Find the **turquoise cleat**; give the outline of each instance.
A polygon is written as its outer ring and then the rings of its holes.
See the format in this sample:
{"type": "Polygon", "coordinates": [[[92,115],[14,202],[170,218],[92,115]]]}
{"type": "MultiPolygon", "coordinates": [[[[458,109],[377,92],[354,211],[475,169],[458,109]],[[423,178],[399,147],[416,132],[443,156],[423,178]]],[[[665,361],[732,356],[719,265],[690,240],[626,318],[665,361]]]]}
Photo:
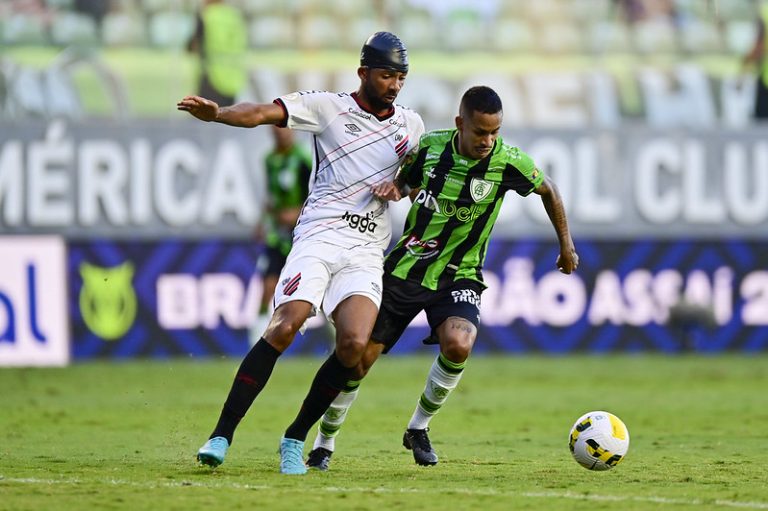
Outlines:
{"type": "Polygon", "coordinates": [[[280,472],[284,474],[293,475],[302,475],[307,472],[307,468],[303,460],[303,454],[304,442],[298,440],[286,438],[282,438],[280,445],[280,472]]]}
{"type": "Polygon", "coordinates": [[[200,448],[197,454],[197,459],[201,464],[213,467],[217,467],[223,463],[229,446],[229,442],[226,438],[219,436],[210,439],[200,448]]]}

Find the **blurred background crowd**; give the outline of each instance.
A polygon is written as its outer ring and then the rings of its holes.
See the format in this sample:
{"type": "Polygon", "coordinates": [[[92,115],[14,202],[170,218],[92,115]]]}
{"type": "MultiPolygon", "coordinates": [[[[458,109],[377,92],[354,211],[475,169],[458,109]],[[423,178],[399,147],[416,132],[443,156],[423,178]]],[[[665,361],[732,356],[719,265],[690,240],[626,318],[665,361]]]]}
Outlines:
{"type": "MultiPolygon", "coordinates": [[[[250,48],[357,49],[368,34],[385,24],[398,33],[412,50],[458,51],[539,52],[543,54],[579,54],[590,55],[615,52],[668,53],[677,54],[720,53],[741,55],[749,49],[757,30],[757,0],[479,0],[470,2],[454,0],[257,0],[234,0],[227,2],[241,10],[247,26],[250,48]]],[[[114,46],[184,47],[195,28],[195,17],[203,0],[6,0],[0,4],[0,39],[4,45],[60,45],[82,44],[114,46]]]]}

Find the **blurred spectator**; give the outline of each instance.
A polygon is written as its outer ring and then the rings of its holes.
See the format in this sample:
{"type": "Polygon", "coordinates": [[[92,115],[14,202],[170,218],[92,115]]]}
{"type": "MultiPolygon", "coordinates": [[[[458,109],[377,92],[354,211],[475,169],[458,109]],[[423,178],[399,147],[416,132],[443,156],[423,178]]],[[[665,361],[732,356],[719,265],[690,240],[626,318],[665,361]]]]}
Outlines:
{"type": "Polygon", "coordinates": [[[50,24],[52,14],[50,10],[43,0],[10,0],[6,1],[0,1],[0,18],[7,18],[14,14],[22,14],[37,17],[47,25],[50,24]]]}
{"type": "Polygon", "coordinates": [[[768,119],[768,59],[766,59],[766,28],[768,25],[768,1],[763,1],[760,6],[758,17],[758,24],[757,35],[751,50],[743,57],[743,71],[753,66],[757,69],[755,104],[754,115],[755,120],[764,120],[768,119]]]}
{"type": "Polygon", "coordinates": [[[441,19],[447,17],[451,12],[460,11],[470,11],[475,12],[483,18],[488,19],[493,18],[498,12],[500,8],[500,0],[475,0],[472,2],[466,2],[466,0],[409,0],[410,6],[429,12],[433,17],[441,19]]]}
{"type": "Polygon", "coordinates": [[[648,21],[675,21],[677,17],[677,12],[673,0],[614,0],[616,6],[622,19],[629,24],[648,21]]]}
{"type": "Polygon", "coordinates": [[[102,24],[104,17],[110,10],[110,0],[74,0],[73,5],[74,10],[83,14],[90,16],[95,22],[99,36],[102,32],[102,24]]]}
{"type": "Polygon", "coordinates": [[[199,54],[200,64],[200,72],[198,94],[222,105],[232,105],[235,101],[235,97],[245,86],[247,78],[247,71],[244,61],[247,44],[247,30],[241,11],[221,0],[204,0],[203,6],[198,15],[196,29],[187,46],[188,50],[199,54]]]}

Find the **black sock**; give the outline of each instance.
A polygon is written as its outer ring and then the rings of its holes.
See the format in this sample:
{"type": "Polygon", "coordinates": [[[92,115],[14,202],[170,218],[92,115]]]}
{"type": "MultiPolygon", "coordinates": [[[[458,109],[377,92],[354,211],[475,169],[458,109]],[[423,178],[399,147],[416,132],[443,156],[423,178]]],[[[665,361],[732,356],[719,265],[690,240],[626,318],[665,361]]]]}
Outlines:
{"type": "Polygon", "coordinates": [[[294,421],[285,432],[285,438],[289,438],[304,441],[311,427],[319,420],[336,397],[345,386],[352,372],[352,368],[345,368],[338,359],[335,350],[317,372],[299,413],[294,421]]]}
{"type": "Polygon", "coordinates": [[[217,424],[210,438],[223,435],[231,445],[235,429],[257,396],[266,384],[277,360],[281,353],[272,346],[262,337],[251,349],[242,362],[234,379],[232,387],[227,397],[217,424]]]}

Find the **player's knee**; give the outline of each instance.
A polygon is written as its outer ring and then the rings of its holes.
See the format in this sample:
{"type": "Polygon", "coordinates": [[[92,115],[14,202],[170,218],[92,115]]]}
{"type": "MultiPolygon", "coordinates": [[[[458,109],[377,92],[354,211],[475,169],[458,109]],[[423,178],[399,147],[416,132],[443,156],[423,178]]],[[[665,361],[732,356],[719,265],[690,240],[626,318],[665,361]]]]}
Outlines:
{"type": "Polygon", "coordinates": [[[441,339],[441,351],[445,357],[452,362],[461,363],[465,361],[470,355],[474,342],[474,336],[464,335],[451,335],[444,339],[441,339]]]}
{"type": "Polygon", "coordinates": [[[338,359],[347,367],[362,365],[360,363],[367,345],[368,337],[355,333],[345,333],[339,332],[337,335],[336,351],[338,359]]]}
{"type": "Polygon", "coordinates": [[[281,351],[287,348],[292,342],[296,333],[301,325],[297,321],[284,317],[273,317],[264,335],[267,340],[277,349],[281,351]]]}

